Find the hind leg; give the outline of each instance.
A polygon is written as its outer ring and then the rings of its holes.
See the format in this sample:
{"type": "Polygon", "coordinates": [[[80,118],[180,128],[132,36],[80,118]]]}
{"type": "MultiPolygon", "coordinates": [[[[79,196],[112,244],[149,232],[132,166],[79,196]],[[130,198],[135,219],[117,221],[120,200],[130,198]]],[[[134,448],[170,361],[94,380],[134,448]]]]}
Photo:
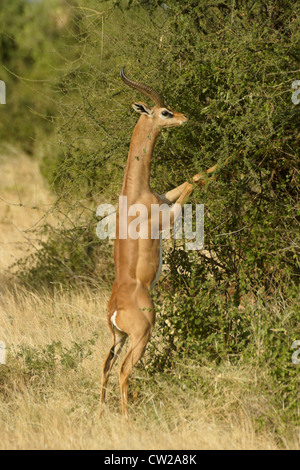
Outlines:
{"type": "Polygon", "coordinates": [[[137,284],[134,295],[127,303],[123,309],[118,309],[118,313],[116,317],[116,323],[118,328],[123,332],[128,334],[130,342],[128,350],[119,371],[119,375],[121,396],[122,412],[126,418],[128,414],[127,405],[127,400],[128,378],[133,368],[142,356],[151,335],[155,321],[155,315],[153,303],[148,290],[141,285],[137,284]]]}
{"type": "Polygon", "coordinates": [[[122,364],[119,372],[120,388],[121,395],[122,413],[128,419],[128,382],[129,376],[133,368],[143,355],[147,344],[151,335],[152,328],[147,321],[147,325],[143,332],[136,334],[130,335],[130,344],[129,349],[126,355],[122,364]]]}
{"type": "Polygon", "coordinates": [[[110,348],[109,352],[104,362],[102,370],[102,383],[101,388],[100,407],[101,405],[100,412],[100,417],[102,410],[102,406],[105,400],[107,382],[108,382],[109,375],[114,364],[120,354],[123,347],[127,338],[126,334],[117,330],[117,329],[113,328],[112,336],[113,336],[112,344],[110,348]]]}

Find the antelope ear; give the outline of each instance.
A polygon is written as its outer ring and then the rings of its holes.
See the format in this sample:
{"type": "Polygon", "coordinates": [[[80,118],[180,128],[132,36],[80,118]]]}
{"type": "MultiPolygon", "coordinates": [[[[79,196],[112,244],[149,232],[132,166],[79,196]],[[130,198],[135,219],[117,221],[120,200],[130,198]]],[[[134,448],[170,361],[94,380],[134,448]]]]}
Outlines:
{"type": "Polygon", "coordinates": [[[152,109],[145,104],[141,102],[136,102],[138,103],[132,103],[132,106],[133,108],[137,113],[145,115],[149,117],[151,116],[153,112],[152,109]]]}

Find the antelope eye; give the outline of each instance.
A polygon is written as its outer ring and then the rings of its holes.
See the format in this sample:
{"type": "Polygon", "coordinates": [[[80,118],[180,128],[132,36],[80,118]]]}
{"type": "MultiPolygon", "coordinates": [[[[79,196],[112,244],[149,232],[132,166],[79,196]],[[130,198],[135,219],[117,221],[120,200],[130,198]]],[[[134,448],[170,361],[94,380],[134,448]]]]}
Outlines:
{"type": "Polygon", "coordinates": [[[172,117],[173,115],[172,113],[166,110],[164,110],[161,112],[162,116],[167,117],[172,117]]]}

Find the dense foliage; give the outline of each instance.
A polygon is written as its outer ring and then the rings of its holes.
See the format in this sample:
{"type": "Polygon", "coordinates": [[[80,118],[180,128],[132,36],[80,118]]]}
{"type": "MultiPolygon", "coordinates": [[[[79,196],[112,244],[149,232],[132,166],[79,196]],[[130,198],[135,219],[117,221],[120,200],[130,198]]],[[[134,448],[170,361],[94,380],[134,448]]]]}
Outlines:
{"type": "Polygon", "coordinates": [[[71,12],[61,0],[50,0],[46,2],[22,0],[1,0],[0,7],[0,79],[6,83],[7,90],[6,107],[0,107],[0,138],[1,142],[17,144],[32,154],[38,147],[42,138],[47,138],[53,131],[53,117],[57,112],[56,94],[54,88],[55,81],[64,67],[65,60],[64,56],[68,43],[72,43],[72,36],[65,34],[66,25],[71,22],[71,12]]]}

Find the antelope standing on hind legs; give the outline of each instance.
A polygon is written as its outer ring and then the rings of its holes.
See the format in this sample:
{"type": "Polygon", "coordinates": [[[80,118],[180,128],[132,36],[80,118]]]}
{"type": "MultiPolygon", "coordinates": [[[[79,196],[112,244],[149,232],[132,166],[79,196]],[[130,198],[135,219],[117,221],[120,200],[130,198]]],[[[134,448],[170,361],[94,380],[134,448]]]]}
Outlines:
{"type": "MultiPolygon", "coordinates": [[[[119,208],[116,215],[116,236],[114,248],[115,278],[110,299],[108,305],[108,324],[112,337],[112,343],[108,354],[103,365],[101,395],[101,411],[105,396],[107,383],[110,372],[128,337],[130,342],[128,351],[120,367],[119,376],[121,396],[122,412],[124,416],[128,416],[127,393],[129,376],[133,368],[142,356],[151,335],[155,321],[155,314],[153,302],[149,292],[154,283],[159,277],[161,254],[161,247],[160,238],[134,239],[127,233],[127,237],[123,239],[119,233],[119,208]]],[[[186,182],[161,196],[154,193],[150,186],[150,172],[151,160],[155,143],[162,128],[179,126],[188,120],[185,115],[165,107],[163,100],[156,91],[146,85],[131,80],[126,77],[123,68],[121,72],[121,77],[124,83],[142,93],[152,100],[156,106],[152,108],[141,102],[132,103],[133,109],[141,115],[132,135],[121,195],[127,197],[128,208],[134,204],[142,204],[148,210],[148,233],[151,234],[151,205],[167,203],[171,205],[170,212],[171,225],[176,217],[176,204],[183,205],[193,190],[192,184],[186,182]]],[[[199,174],[193,178],[194,183],[204,182],[203,175],[199,174]]],[[[128,225],[135,218],[126,214],[128,225]]],[[[157,229],[161,232],[162,228],[160,219],[157,229]]]]}

